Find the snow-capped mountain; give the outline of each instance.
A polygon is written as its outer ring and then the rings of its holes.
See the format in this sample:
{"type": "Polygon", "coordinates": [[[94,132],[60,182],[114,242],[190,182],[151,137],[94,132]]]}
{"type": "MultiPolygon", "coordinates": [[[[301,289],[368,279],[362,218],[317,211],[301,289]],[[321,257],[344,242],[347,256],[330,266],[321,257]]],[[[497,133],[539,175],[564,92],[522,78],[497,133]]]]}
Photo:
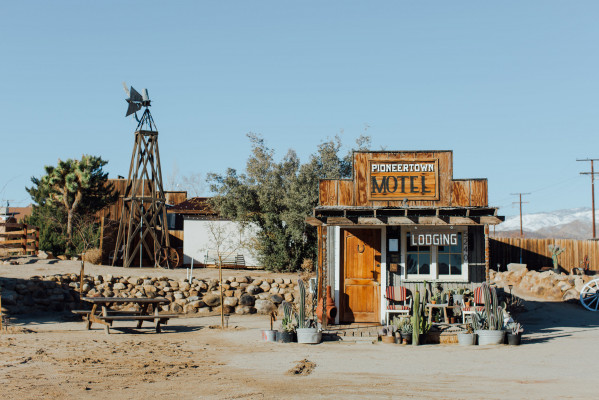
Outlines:
{"type": "MultiPolygon", "coordinates": [[[[548,238],[590,239],[592,235],[592,208],[576,208],[571,209],[529,214],[523,214],[522,219],[522,225],[527,237],[548,238]]],[[[520,227],[520,222],[519,215],[507,217],[505,221],[495,227],[495,231],[502,236],[514,236],[519,235],[520,227]]],[[[599,218],[599,213],[596,209],[596,218],[599,218]]]]}

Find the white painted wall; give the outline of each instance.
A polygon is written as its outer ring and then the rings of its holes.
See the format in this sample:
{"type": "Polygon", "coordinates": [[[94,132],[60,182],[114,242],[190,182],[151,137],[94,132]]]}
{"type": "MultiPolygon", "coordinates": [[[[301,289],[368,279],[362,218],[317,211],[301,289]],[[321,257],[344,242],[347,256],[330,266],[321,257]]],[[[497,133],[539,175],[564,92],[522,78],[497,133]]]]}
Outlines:
{"type": "MultiPolygon", "coordinates": [[[[233,221],[184,219],[184,238],[183,242],[184,264],[190,264],[193,257],[195,264],[204,262],[204,256],[208,250],[216,250],[214,235],[211,232],[210,226],[224,229],[227,234],[227,238],[232,242],[239,242],[240,231],[243,243],[250,243],[256,238],[256,234],[259,229],[256,225],[250,224],[242,231],[241,225],[233,221]]],[[[245,259],[246,266],[260,266],[255,253],[248,245],[235,250],[235,254],[243,254],[245,259]]],[[[225,244],[225,254],[227,251],[225,244]]]]}

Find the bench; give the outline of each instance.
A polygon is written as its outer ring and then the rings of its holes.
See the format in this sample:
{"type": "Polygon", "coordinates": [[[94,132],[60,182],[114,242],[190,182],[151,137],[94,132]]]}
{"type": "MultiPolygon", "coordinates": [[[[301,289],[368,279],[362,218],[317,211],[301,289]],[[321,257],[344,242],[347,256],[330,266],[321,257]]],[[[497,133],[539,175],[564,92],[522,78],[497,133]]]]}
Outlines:
{"type": "MultiPolygon", "coordinates": [[[[221,255],[222,265],[225,266],[232,266],[239,267],[237,266],[245,267],[245,259],[243,254],[229,254],[225,255],[221,255]]],[[[218,252],[213,250],[208,250],[204,257],[204,264],[207,265],[211,264],[218,265],[219,259],[218,252]]]]}

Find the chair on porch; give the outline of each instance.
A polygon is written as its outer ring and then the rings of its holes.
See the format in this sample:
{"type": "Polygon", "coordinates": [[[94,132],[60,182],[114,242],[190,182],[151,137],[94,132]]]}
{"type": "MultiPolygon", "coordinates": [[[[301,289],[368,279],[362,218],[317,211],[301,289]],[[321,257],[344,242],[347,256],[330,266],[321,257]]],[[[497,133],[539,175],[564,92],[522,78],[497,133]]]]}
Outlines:
{"type": "Polygon", "coordinates": [[[385,297],[387,301],[387,304],[385,312],[386,319],[386,323],[389,324],[389,318],[391,313],[394,313],[405,316],[409,316],[412,304],[412,296],[407,294],[407,289],[402,286],[387,286],[386,293],[385,297]]]}
{"type": "Polygon", "coordinates": [[[467,306],[464,305],[464,301],[462,298],[462,305],[461,303],[462,313],[462,321],[466,324],[466,317],[472,318],[472,315],[478,312],[482,312],[484,309],[484,300],[482,286],[475,289],[472,304],[473,305],[467,306]]]}

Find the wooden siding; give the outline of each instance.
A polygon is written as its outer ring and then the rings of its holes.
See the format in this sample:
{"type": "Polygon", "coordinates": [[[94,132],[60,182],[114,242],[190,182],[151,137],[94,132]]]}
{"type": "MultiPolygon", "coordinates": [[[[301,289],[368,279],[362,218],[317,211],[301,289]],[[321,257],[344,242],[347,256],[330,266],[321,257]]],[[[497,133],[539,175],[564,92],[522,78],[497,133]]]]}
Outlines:
{"type": "Polygon", "coordinates": [[[516,238],[490,238],[491,262],[490,267],[497,270],[497,264],[500,264],[500,270],[504,271],[508,263],[520,263],[520,249],[522,249],[522,262],[526,264],[529,270],[538,270],[544,267],[553,267],[551,252],[547,247],[552,244],[565,248],[565,251],[558,256],[558,262],[560,267],[568,271],[581,266],[585,256],[588,256],[589,262],[589,266],[591,270],[599,271],[599,241],[585,240],[557,239],[538,239],[516,238]]]}
{"type": "Polygon", "coordinates": [[[401,200],[386,201],[380,200],[375,201],[369,200],[368,191],[369,186],[368,177],[369,161],[392,161],[405,162],[426,159],[438,159],[439,177],[438,187],[439,193],[439,200],[408,200],[406,206],[411,207],[419,206],[428,207],[488,207],[487,179],[453,180],[453,153],[449,151],[439,151],[423,152],[413,151],[411,152],[354,152],[353,157],[353,178],[348,180],[321,180],[319,188],[319,206],[359,206],[382,207],[398,207],[403,205],[401,200]]]}

